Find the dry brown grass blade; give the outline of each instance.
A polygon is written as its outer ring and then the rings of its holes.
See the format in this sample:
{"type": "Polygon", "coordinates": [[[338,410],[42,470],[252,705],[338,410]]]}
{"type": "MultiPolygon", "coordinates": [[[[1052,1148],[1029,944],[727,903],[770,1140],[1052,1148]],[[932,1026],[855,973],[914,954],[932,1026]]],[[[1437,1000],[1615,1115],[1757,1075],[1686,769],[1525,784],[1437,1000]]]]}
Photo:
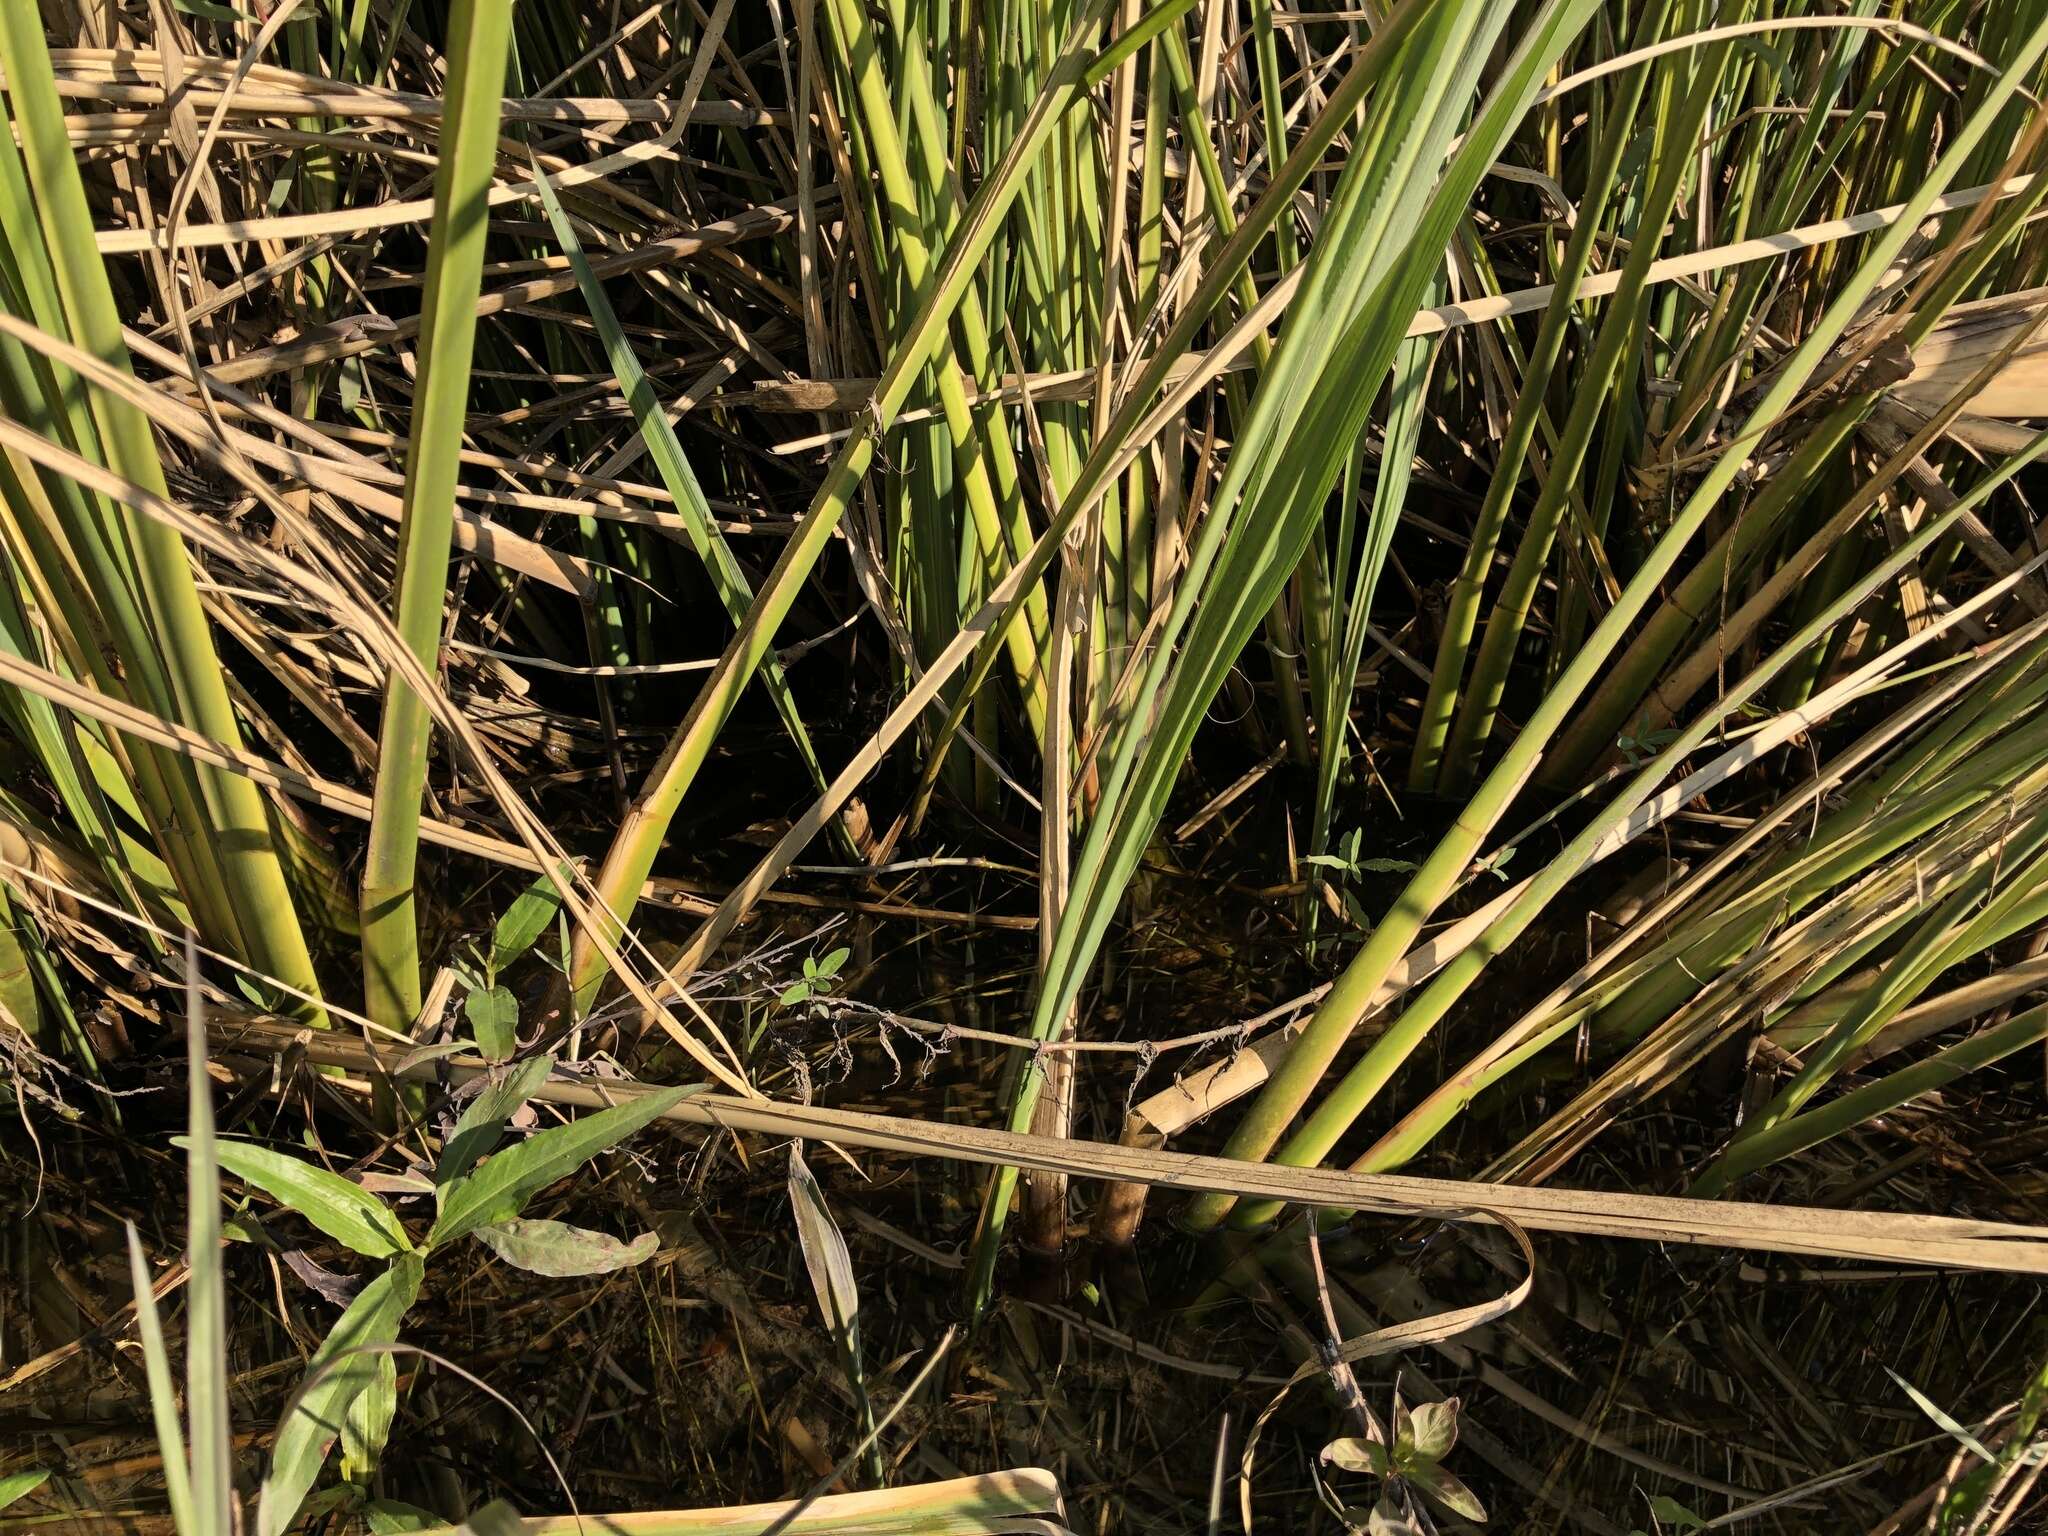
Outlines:
{"type": "MultiPolygon", "coordinates": [[[[2048,289],[2038,288],[1953,307],[1925,340],[1913,349],[1911,375],[1893,387],[1891,395],[1924,416],[1933,416],[2020,332],[2029,331],[2048,302],[2048,289]]],[[[2048,416],[2048,342],[2035,334],[1973,391],[1967,407],[1969,416],[2008,420],[2037,420],[2048,416]]]]}
{"type": "MultiPolygon", "coordinates": [[[[1486,1221],[1494,1211],[1529,1230],[2015,1273],[2048,1274],[2048,1228],[1931,1215],[1848,1211],[1447,1180],[1256,1164],[1221,1158],[1016,1134],[993,1129],[705,1093],[683,1100],[664,1116],[675,1122],[778,1137],[792,1136],[901,1155],[1060,1173],[1071,1177],[1190,1192],[1219,1191],[1246,1198],[1373,1215],[1486,1221]]],[[[490,1072],[487,1062],[456,1057],[399,1068],[400,1054],[356,1040],[317,1036],[265,1019],[216,1024],[213,1045],[222,1055],[267,1058],[288,1048],[302,1049],[309,1061],[404,1079],[432,1080],[438,1071],[463,1081],[490,1072]]],[[[604,1107],[648,1090],[639,1084],[549,1079],[534,1096],[561,1105],[604,1107]]]]}
{"type": "MultiPolygon", "coordinates": [[[[1898,219],[1903,207],[1895,205],[1658,260],[1648,268],[1648,283],[1681,282],[1701,275],[1822,247],[1883,229],[1898,219]]],[[[2000,318],[1957,331],[1944,349],[1929,355],[1924,390],[1938,407],[2024,315],[2004,312],[2036,295],[2019,295],[1987,303],[2000,307],[2000,318]],[[1944,367],[1952,377],[1943,390],[1936,372],[1944,367]],[[1989,342],[1981,338],[1985,329],[1998,333],[1989,342]]],[[[859,411],[873,392],[873,377],[764,383],[734,395],[736,402],[775,412],[859,411]]],[[[1421,310],[1409,328],[1409,337],[1428,335],[1542,311],[1556,290],[1547,284],[1421,310]]],[[[972,395],[969,403],[1020,403],[1027,393],[1047,401],[1092,400],[1102,371],[1089,369],[1004,377],[999,387],[972,395]]],[[[1196,356],[1176,360],[1167,376],[1170,401],[1185,400],[1192,392],[1189,384],[1254,366],[1239,347],[1220,365],[1196,356]]],[[[1962,189],[1935,200],[1935,213],[1956,211],[2019,195],[2032,184],[2032,176],[2019,176],[2002,183],[1962,189]]],[[[1262,321],[1284,311],[1300,280],[1299,271],[1281,277],[1262,297],[1259,314],[1262,321]]],[[[1593,274],[1578,286],[1580,299],[1609,297],[1620,285],[1619,271],[1593,274]]],[[[850,427],[783,444],[787,452],[814,450],[846,437],[850,427]]],[[[2015,375],[2015,391],[2033,383],[2038,398],[2037,374],[2015,375]]],[[[905,411],[901,423],[931,418],[933,411],[905,411]]],[[[1985,409],[1974,414],[1995,417],[2003,413],[1985,409]]],[[[1126,371],[1133,377],[1148,359],[1126,371]]],[[[1978,306],[1958,306],[1957,315],[1978,306]]]]}
{"type": "MultiPolygon", "coordinates": [[[[166,431],[209,456],[221,451],[213,430],[200,411],[157,386],[145,384],[76,347],[13,316],[0,313],[0,332],[27,348],[56,359],[100,387],[128,399],[166,431]]],[[[365,464],[355,473],[330,458],[319,458],[281,446],[231,426],[226,429],[226,444],[249,460],[369,510],[386,521],[396,523],[402,515],[401,498],[376,486],[402,484],[402,476],[387,466],[365,464]]],[[[591,592],[595,584],[588,563],[493,524],[476,513],[457,509],[455,538],[458,548],[582,599],[591,592]]],[[[174,356],[151,346],[159,361],[174,356]]],[[[168,363],[182,369],[182,360],[168,363]]]]}
{"type": "MultiPolygon", "coordinates": [[[[994,1529],[1012,1529],[1012,1523],[1061,1513],[1064,1503],[1054,1474],[1040,1468],[1023,1468],[920,1485],[824,1496],[810,1501],[784,1501],[703,1509],[528,1517],[513,1520],[506,1528],[523,1536],[771,1536],[971,1536],[994,1529]]],[[[436,1527],[423,1536],[459,1536],[453,1527],[436,1527]]]]}
{"type": "MultiPolygon", "coordinates": [[[[182,506],[159,497],[1,416],[0,444],[170,527],[199,547],[261,569],[320,604],[332,619],[350,626],[375,647],[384,662],[431,702],[438,722],[459,745],[542,870],[552,876],[571,918],[593,933],[612,970],[665,1033],[713,1077],[741,1093],[752,1091],[725,1036],[688,994],[681,994],[707,1038],[725,1055],[725,1060],[678,1022],[621,951],[620,944],[647,953],[629,930],[616,943],[603,932],[585,880],[550,832],[522,801],[471,726],[395,633],[388,618],[329,573],[315,571],[182,506]]],[[[616,917],[606,911],[604,920],[617,930],[616,917]]]]}
{"type": "MultiPolygon", "coordinates": [[[[419,333],[419,316],[413,315],[366,326],[359,317],[339,321],[316,334],[267,348],[256,349],[211,367],[208,374],[217,382],[238,384],[387,347],[419,333]]],[[[673,233],[590,264],[600,280],[656,268],[749,240],[768,238],[792,229],[797,214],[794,205],[764,204],[742,214],[673,233]]],[[[549,273],[482,294],[475,309],[479,319],[575,290],[578,281],[562,257],[546,261],[549,273]]]]}

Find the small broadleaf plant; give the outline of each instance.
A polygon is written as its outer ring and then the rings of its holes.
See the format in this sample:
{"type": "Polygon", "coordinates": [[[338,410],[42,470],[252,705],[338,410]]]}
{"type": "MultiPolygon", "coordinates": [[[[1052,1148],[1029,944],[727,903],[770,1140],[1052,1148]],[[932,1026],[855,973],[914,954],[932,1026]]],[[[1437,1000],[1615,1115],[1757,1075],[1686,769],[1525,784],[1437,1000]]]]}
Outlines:
{"type": "Polygon", "coordinates": [[[537,1133],[499,1151],[512,1117],[536,1091],[553,1063],[535,1056],[504,1072],[475,1096],[444,1141],[432,1183],[437,1215],[423,1238],[415,1239],[386,1201],[339,1174],[270,1148],[223,1140],[215,1145],[220,1166],[294,1211],[330,1238],[386,1266],[354,1297],[323,1342],[277,1436],[259,1505],[255,1536],[281,1536],[296,1519],[337,1437],[343,1445],[343,1474],[351,1484],[365,1484],[389,1435],[396,1407],[395,1345],[404,1314],[418,1296],[428,1256],[472,1236],[507,1263],[547,1276],[585,1275],[624,1268],[650,1257],[657,1246],[653,1232],[629,1242],[557,1221],[521,1217],[530,1198],[638,1131],[695,1089],[694,1085],[661,1089],[537,1133]]]}
{"type": "Polygon", "coordinates": [[[1349,1437],[1330,1442],[1322,1451],[1322,1460],[1343,1470],[1377,1477],[1384,1486],[1371,1509],[1346,1508],[1346,1522],[1372,1536],[1425,1536],[1434,1528],[1424,1507],[1409,1495],[1419,1492],[1425,1501],[1467,1521],[1484,1524],[1488,1515],[1473,1491],[1440,1463],[1456,1443],[1460,1402],[1456,1397],[1406,1408],[1397,1394],[1394,1405],[1395,1438],[1390,1448],[1381,1437],[1349,1437]]]}
{"type": "Polygon", "coordinates": [[[806,955],[803,966],[803,978],[782,991],[777,1000],[782,1007],[795,1007],[827,997],[833,991],[836,979],[850,956],[850,948],[840,947],[829,952],[822,959],[806,955]]]}
{"type": "Polygon", "coordinates": [[[515,1054],[519,1007],[515,994],[499,977],[535,944],[561,916],[561,898],[553,878],[542,874],[515,900],[495,925],[487,951],[472,944],[468,960],[455,962],[451,967],[464,989],[463,1014],[485,1059],[495,1062],[507,1061],[515,1054]]]}

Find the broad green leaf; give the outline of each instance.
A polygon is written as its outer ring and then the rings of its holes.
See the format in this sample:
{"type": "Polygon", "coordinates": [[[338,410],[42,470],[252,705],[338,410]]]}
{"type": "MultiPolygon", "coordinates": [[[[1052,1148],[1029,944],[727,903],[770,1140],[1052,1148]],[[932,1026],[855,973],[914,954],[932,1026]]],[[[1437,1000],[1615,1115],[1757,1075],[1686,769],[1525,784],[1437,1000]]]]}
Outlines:
{"type": "Polygon", "coordinates": [[[439,1217],[428,1238],[428,1248],[445,1245],[484,1226],[515,1218],[531,1195],[577,1169],[589,1159],[633,1134],[699,1088],[696,1084],[652,1090],[631,1101],[539,1133],[491,1157],[483,1166],[449,1184],[439,1217]]]}
{"type": "Polygon", "coordinates": [[[5,1509],[39,1488],[50,1476],[50,1470],[45,1468],[26,1471],[0,1477],[0,1509],[5,1509]]]}
{"type": "Polygon", "coordinates": [[[258,1504],[257,1536],[280,1536],[291,1527],[328,1454],[356,1397],[374,1384],[378,1374],[376,1347],[395,1341],[402,1318],[417,1296],[424,1269],[419,1255],[406,1252],[366,1286],[339,1319],[312,1360],[306,1382],[279,1429],[258,1504]]]}
{"type": "MultiPolygon", "coordinates": [[[[301,1215],[328,1236],[361,1254],[380,1259],[411,1250],[411,1245],[396,1217],[379,1199],[348,1180],[301,1159],[247,1143],[219,1142],[218,1159],[223,1167],[301,1215]]],[[[174,1140],[181,1147],[189,1145],[187,1137],[174,1140]]]]}
{"type": "Polygon", "coordinates": [[[526,1527],[510,1503],[499,1498],[472,1512],[455,1536],[521,1536],[526,1527]]]}
{"type": "Polygon", "coordinates": [[[507,1119],[521,1107],[546,1077],[554,1062],[545,1056],[526,1059],[481,1090],[464,1111],[444,1145],[435,1176],[440,1200],[445,1200],[448,1189],[500,1143],[507,1119]]]}
{"type": "MultiPolygon", "coordinates": [[[[1414,21],[1367,108],[1370,128],[1347,161],[1246,421],[1193,539],[1175,599],[1128,707],[1129,718],[1152,721],[1150,732],[1124,732],[1103,769],[1100,801],[1072,865],[1071,894],[1046,952],[1030,1033],[1045,1040],[1071,1009],[1164,811],[1196,735],[1251,633],[1271,610],[1325,519],[1328,500],[1403,343],[1409,321],[1442,265],[1445,246],[1468,209],[1470,193],[1520,120],[1544,73],[1598,9],[1584,0],[1556,0],[1537,9],[1479,111],[1471,106],[1484,61],[1510,17],[1503,7],[1450,3],[1397,9],[1414,21]]],[[[1004,1168],[991,1183],[969,1273],[972,1306],[985,1305],[1016,1173],[1004,1168]]],[[[1009,1115],[1011,1129],[1027,1129],[1045,1077],[1026,1071],[1009,1115]]],[[[1190,1207],[1195,1219],[1212,1226],[1231,1202],[1212,1195],[1190,1207]]],[[[1277,1080],[1306,1061],[1300,1041],[1265,1090],[1273,1098],[1277,1080]]]]}
{"type": "Polygon", "coordinates": [[[301,1506],[300,1513],[301,1527],[317,1529],[327,1517],[351,1510],[361,1500],[361,1489],[346,1483],[317,1490],[308,1496],[301,1506]]]}
{"type": "Polygon", "coordinates": [[[1440,1465],[1419,1463],[1403,1472],[1409,1482],[1431,1498],[1462,1518],[1478,1523],[1486,1523],[1487,1515],[1483,1505],[1463,1482],[1440,1465]]]}
{"type": "Polygon", "coordinates": [[[1377,1441],[1359,1437],[1349,1437],[1332,1441],[1322,1449],[1321,1459],[1347,1471],[1363,1474],[1384,1477],[1392,1474],[1392,1462],[1384,1445],[1377,1441]]]}
{"type": "Polygon", "coordinates": [[[851,950],[846,947],[839,947],[828,953],[818,964],[815,974],[820,977],[828,979],[836,976],[843,967],[850,956],[851,950]]]}
{"type": "Polygon", "coordinates": [[[493,976],[500,974],[529,949],[550,926],[561,907],[561,896],[552,878],[544,875],[535,880],[511,905],[497,923],[493,932],[490,962],[493,976]]]}
{"type": "Polygon", "coordinates": [[[414,1505],[391,1499],[375,1499],[364,1507],[363,1518],[373,1536],[408,1536],[412,1533],[443,1529],[446,1523],[440,1516],[414,1505]]]}
{"type": "Polygon", "coordinates": [[[1660,1524],[1672,1530],[1684,1532],[1704,1529],[1707,1523],[1704,1518],[1672,1497],[1665,1495],[1653,1495],[1649,1500],[1651,1513],[1660,1524]]]}
{"type": "Polygon", "coordinates": [[[216,3],[212,0],[171,0],[174,8],[187,14],[219,22],[244,25],[252,27],[259,25],[259,18],[230,6],[216,3]]]}
{"type": "Polygon", "coordinates": [[[1397,1438],[1395,1459],[1405,1465],[1411,1457],[1431,1462],[1440,1461],[1456,1443],[1459,1406],[1457,1397],[1443,1401],[1418,1404],[1405,1414],[1397,1438]]]}
{"type": "Polygon", "coordinates": [[[462,1038],[458,1038],[425,1046],[416,1047],[403,1054],[393,1065],[392,1071],[394,1076],[403,1076],[408,1069],[425,1063],[468,1052],[475,1047],[476,1042],[462,1038]]]}
{"type": "Polygon", "coordinates": [[[464,1012],[486,1059],[496,1062],[508,1060],[516,1047],[516,1032],[519,1015],[517,1000],[508,988],[501,984],[470,991],[465,999],[464,1012]]]}
{"type": "Polygon", "coordinates": [[[1391,1496],[1383,1496],[1375,1505],[1366,1521],[1367,1536],[1422,1536],[1422,1529],[1411,1516],[1400,1507],[1391,1496]]]}
{"type": "Polygon", "coordinates": [[[550,1220],[512,1219],[477,1228],[474,1235],[505,1262],[533,1273],[550,1277],[567,1277],[611,1272],[641,1263],[657,1251],[660,1239],[651,1230],[627,1243],[612,1235],[550,1220]]]}

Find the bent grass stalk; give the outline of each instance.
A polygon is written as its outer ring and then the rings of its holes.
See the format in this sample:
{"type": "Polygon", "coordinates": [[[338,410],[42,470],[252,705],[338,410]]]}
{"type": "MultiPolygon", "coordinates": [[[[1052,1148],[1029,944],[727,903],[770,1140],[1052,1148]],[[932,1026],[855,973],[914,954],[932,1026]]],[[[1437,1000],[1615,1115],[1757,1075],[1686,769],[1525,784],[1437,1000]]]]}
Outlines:
{"type": "MultiPolygon", "coordinates": [[[[1809,624],[1793,643],[1777,651],[1677,738],[1523,890],[1514,903],[1491,923],[1483,940],[1450,962],[1284,1146],[1276,1160],[1301,1167],[1321,1160],[1356,1119],[1394,1070],[1415,1049],[1495,955],[1512,943],[1584,864],[1594,845],[1649,797],[1670,769],[1796,659],[1801,644],[1839,622],[1946,533],[1958,512],[1946,522],[1934,520],[1809,624]]],[[[1457,1074],[1359,1160],[1358,1171],[1384,1172],[1410,1161],[1485,1086],[1518,1061],[1529,1040],[1512,1031],[1464,1073],[1457,1074]]],[[[2046,433],[2025,454],[2010,461],[1973,494],[1974,503],[2048,448],[2046,433]]],[[[1240,1213],[1240,1224],[1249,1225],[1273,1215],[1271,1207],[1255,1207],[1240,1213]]]]}

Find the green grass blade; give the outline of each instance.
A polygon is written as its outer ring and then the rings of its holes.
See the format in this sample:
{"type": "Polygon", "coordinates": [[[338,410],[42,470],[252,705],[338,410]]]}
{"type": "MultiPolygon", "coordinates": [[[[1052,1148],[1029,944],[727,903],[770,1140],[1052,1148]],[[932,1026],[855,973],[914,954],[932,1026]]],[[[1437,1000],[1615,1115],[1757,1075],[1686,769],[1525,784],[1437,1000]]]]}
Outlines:
{"type": "MultiPolygon", "coordinates": [[[[511,25],[512,0],[454,0],[449,19],[450,65],[422,306],[417,389],[408,445],[394,617],[403,640],[431,675],[437,664],[479,293],[511,25]]],[[[421,1007],[415,883],[421,807],[431,729],[426,704],[404,683],[394,679],[386,685],[369,847],[360,886],[365,1012],[389,1029],[409,1029],[421,1007]]]]}
{"type": "MultiPolygon", "coordinates": [[[[921,370],[945,340],[947,327],[1048,135],[1074,99],[1088,45],[1107,7],[1107,0],[1090,0],[1029,114],[1027,125],[981,185],[881,377],[863,427],[841,449],[816,492],[808,510],[761,587],[746,620],[648,776],[608,852],[597,880],[598,892],[621,926],[629,921],[668,828],[736,704],[741,690],[763,659],[873,461],[881,434],[902,408],[921,370]]],[[[580,937],[571,976],[575,993],[588,996],[603,973],[603,957],[590,939],[580,937]]]]}
{"type": "Polygon", "coordinates": [[[187,1189],[189,1279],[186,1300],[187,1356],[186,1393],[190,1432],[192,1510],[201,1530],[230,1530],[233,1489],[227,1376],[229,1368],[219,1170],[206,1046],[206,1023],[199,983],[198,944],[188,929],[185,950],[187,1015],[185,1022],[188,1078],[187,1189]]]}
{"type": "Polygon", "coordinates": [[[138,1334],[143,1356],[150,1403],[174,1529],[182,1536],[198,1536],[204,1529],[194,1516],[191,1470],[179,1417],[179,1395],[168,1352],[147,1261],[133,1223],[126,1223],[131,1283],[134,1291],[138,1334]]]}
{"type": "Polygon", "coordinates": [[[1921,1061],[1816,1108],[1780,1119],[1753,1134],[1743,1136],[1702,1173],[1689,1192],[1703,1198],[1716,1196],[1750,1173],[1840,1135],[1880,1115],[1888,1114],[1962,1077],[2048,1038],[2048,1005],[2041,1005],[2013,1017],[2003,1024],[1980,1032],[1921,1061]]]}
{"type": "MultiPolygon", "coordinates": [[[[1156,720],[1150,738],[1121,743],[1074,872],[1072,897],[1053,947],[1032,1021],[1035,1035],[1070,1008],[1200,723],[1242,645],[1298,564],[1468,197],[1553,61],[1591,14],[1589,5],[1547,5],[1446,168],[1445,160],[1477,79],[1475,63],[1505,16],[1482,8],[1427,8],[1405,37],[1385,95],[1375,100],[1288,314],[1287,323],[1200,535],[1133,714],[1156,720]]],[[[1014,1170],[996,1177],[984,1208],[970,1284],[976,1304],[985,1299],[1014,1170]]],[[[1041,1074],[1027,1073],[1011,1124],[1027,1124],[1041,1074]]]]}
{"type": "MultiPolygon", "coordinates": [[[[1411,759],[1408,787],[1419,790],[1435,788],[1463,680],[1469,646],[1496,551],[1567,336],[1579,284],[1586,274],[1651,72],[1648,62],[1632,67],[1601,121],[1601,138],[1592,158],[1586,188],[1578,203],[1578,222],[1554,279],[1555,291],[1525,361],[1521,384],[1463,563],[1447,597],[1442,633],[1411,759]]],[[[1641,45],[1657,39],[1669,0],[1655,0],[1644,11],[1635,35],[1641,45]]]]}
{"type": "MultiPolygon", "coordinates": [[[[1846,616],[1943,534],[1960,512],[1932,521],[1809,624],[1806,630],[1730,688],[1714,708],[1704,712],[1589,823],[1489,926],[1485,939],[1450,962],[1343,1078],[1282,1148],[1278,1159],[1301,1167],[1323,1158],[1491,960],[1515,940],[1585,864],[1595,845],[1646,801],[1677,764],[1795,660],[1800,646],[1846,616]]],[[[1467,1087],[1476,1093],[1480,1080],[1430,1101],[1426,1110],[1409,1117],[1361,1161],[1361,1171],[1387,1171],[1411,1159],[1464,1105],[1467,1087]]],[[[2048,434],[2041,435],[2026,453],[2008,461],[1965,499],[1973,504],[2048,449],[2048,434]]],[[[1271,1214],[1270,1207],[1242,1212],[1245,1223],[1271,1214]]]]}
{"type": "Polygon", "coordinates": [[[341,1434],[345,1418],[360,1395],[375,1386],[383,1356],[377,1348],[395,1342],[404,1315],[417,1297],[424,1269],[418,1254],[405,1254],[363,1288],[339,1318],[311,1360],[308,1375],[290,1402],[274,1443],[257,1510],[257,1536],[282,1536],[291,1528],[332,1447],[341,1434]]]}

